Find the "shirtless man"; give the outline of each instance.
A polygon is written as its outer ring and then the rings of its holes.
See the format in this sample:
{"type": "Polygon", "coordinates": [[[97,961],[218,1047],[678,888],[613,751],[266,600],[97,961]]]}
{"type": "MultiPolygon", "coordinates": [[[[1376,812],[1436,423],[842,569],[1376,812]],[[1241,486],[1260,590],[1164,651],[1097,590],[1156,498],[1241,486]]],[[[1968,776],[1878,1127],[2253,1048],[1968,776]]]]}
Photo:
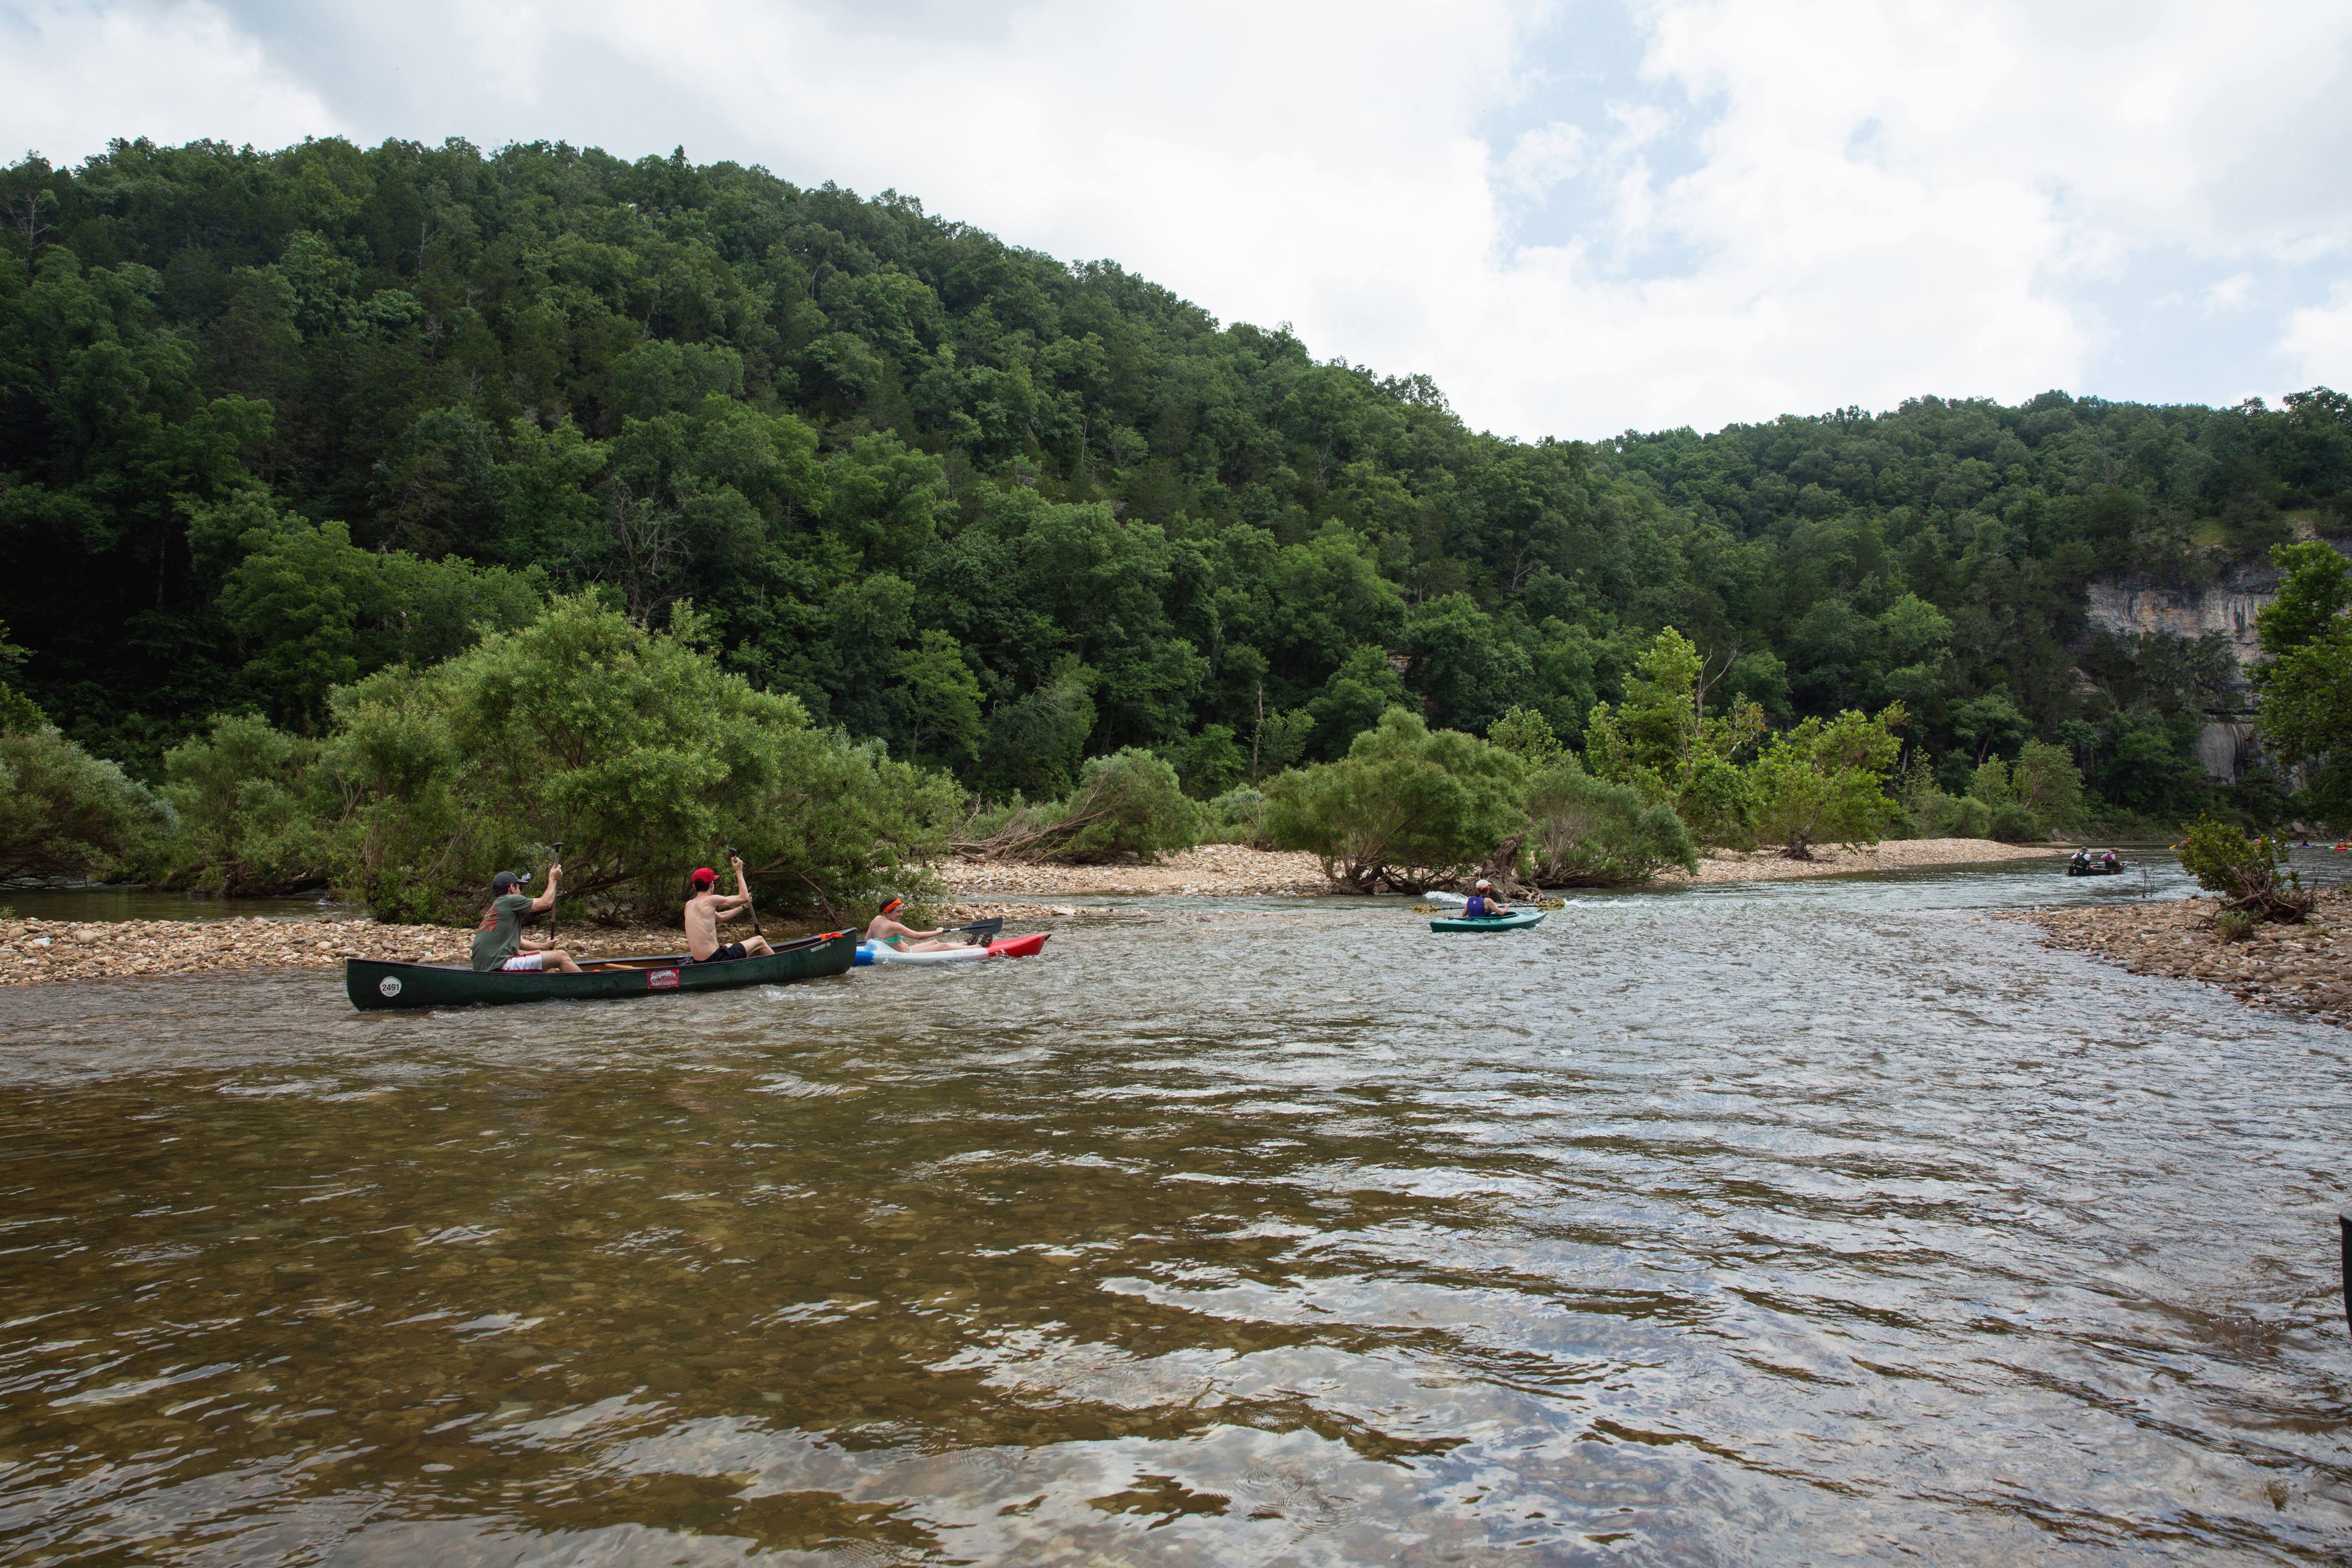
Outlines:
{"type": "Polygon", "coordinates": [[[902,899],[893,894],[882,901],[879,912],[869,924],[866,940],[911,952],[946,950],[965,944],[930,940],[942,934],[940,930],[923,931],[912,930],[893,918],[904,906],[902,899]]]}
{"type": "Polygon", "coordinates": [[[768,955],[773,951],[762,936],[754,934],[741,942],[720,944],[716,929],[719,921],[742,912],[751,901],[744,888],[744,873],[740,857],[730,857],[730,865],[735,874],[736,893],[723,896],[715,892],[716,872],[706,867],[692,873],[695,893],[684,904],[684,921],[691,963],[705,963],[768,955]]]}

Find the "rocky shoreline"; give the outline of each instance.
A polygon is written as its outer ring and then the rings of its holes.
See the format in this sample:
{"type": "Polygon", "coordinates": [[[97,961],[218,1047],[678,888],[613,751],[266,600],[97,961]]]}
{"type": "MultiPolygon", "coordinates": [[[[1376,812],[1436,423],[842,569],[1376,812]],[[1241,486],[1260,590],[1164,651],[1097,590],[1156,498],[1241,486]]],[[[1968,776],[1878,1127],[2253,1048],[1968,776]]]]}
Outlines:
{"type": "Polygon", "coordinates": [[[2218,905],[2211,898],[2005,911],[1995,918],[2029,922],[2042,928],[2047,945],[2085,952],[2126,965],[2132,973],[2195,981],[2220,987],[2247,1005],[2305,1015],[2341,1027],[2352,1027],[2352,890],[2324,891],[2310,921],[2301,926],[2264,924],[2244,941],[2226,942],[2210,925],[2218,905]]]}
{"type": "MultiPolygon", "coordinates": [[[[463,963],[469,951],[471,929],[379,923],[336,915],[289,918],[246,917],[212,921],[0,921],[0,987],[63,981],[194,974],[220,971],[338,965],[352,957],[463,963]]],[[[1108,911],[1073,901],[1085,896],[1319,897],[1335,893],[1313,855],[1214,844],[1169,856],[1156,865],[1076,867],[953,860],[940,868],[954,900],[935,917],[945,927],[996,916],[1030,928],[1108,911]]],[[[1673,872],[1661,881],[1711,883],[1954,867],[2066,853],[2063,848],[2011,846],[1970,839],[1888,841],[1874,848],[1822,847],[1811,861],[1790,861],[1770,849],[1717,852],[1702,861],[1696,879],[1673,872]]],[[[679,952],[683,939],[677,927],[583,925],[561,929],[561,943],[578,959],[679,952]]],[[[825,925],[765,921],[772,936],[808,935],[825,925]]]]}

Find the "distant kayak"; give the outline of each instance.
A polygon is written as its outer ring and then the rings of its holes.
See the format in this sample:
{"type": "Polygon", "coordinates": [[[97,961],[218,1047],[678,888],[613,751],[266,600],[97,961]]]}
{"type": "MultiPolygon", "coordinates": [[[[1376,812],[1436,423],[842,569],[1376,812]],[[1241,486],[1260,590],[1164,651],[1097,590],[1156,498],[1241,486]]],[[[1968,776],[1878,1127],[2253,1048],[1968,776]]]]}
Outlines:
{"type": "Polygon", "coordinates": [[[1529,928],[1540,923],[1545,918],[1545,910],[1524,910],[1500,916],[1478,917],[1461,916],[1434,919],[1430,921],[1431,930],[1435,932],[1471,931],[1497,931],[1529,928]]]}
{"type": "Polygon", "coordinates": [[[853,961],[854,967],[879,964],[932,964],[977,961],[982,959],[1034,956],[1040,952],[1050,933],[1036,933],[995,941],[986,944],[922,952],[904,952],[883,943],[861,942],[853,961]]]}

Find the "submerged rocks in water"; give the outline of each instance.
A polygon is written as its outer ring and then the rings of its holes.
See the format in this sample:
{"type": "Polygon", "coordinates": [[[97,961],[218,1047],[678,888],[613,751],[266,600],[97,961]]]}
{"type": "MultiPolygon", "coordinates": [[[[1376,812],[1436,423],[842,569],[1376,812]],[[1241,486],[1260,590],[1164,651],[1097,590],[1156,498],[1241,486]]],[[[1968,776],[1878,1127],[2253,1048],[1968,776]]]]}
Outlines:
{"type": "Polygon", "coordinates": [[[2341,934],[2352,926],[2352,891],[2333,889],[2322,894],[2309,922],[2298,925],[2269,923],[2257,926],[2243,940],[2231,941],[2211,923],[2221,906],[2211,898],[2032,910],[1999,916],[2042,926],[2052,945],[2095,953],[2126,965],[2135,973],[2197,980],[2222,987],[2245,1003],[2307,1014],[2340,1026],[2352,1026],[2352,942],[2341,934]]]}

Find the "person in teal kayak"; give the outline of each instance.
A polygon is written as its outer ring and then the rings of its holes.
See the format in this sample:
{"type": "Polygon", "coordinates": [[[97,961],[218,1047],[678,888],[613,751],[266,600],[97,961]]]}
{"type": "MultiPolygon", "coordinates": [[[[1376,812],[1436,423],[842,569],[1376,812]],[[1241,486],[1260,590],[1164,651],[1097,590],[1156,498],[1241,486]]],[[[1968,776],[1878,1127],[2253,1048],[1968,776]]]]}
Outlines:
{"type": "Polygon", "coordinates": [[[482,916],[471,943],[472,968],[480,973],[501,971],[519,973],[551,971],[575,974],[582,971],[566,952],[523,937],[520,921],[525,915],[545,912],[556,900],[561,864],[549,866],[546,890],[534,900],[518,890],[528,876],[502,870],[492,879],[492,901],[482,916]]]}
{"type": "Polygon", "coordinates": [[[869,924],[866,933],[866,941],[891,946],[902,952],[915,952],[948,950],[962,944],[932,940],[941,934],[941,931],[919,931],[906,926],[894,918],[904,907],[903,900],[892,894],[882,900],[878,913],[869,924]]]}
{"type": "Polygon", "coordinates": [[[1493,918],[1512,913],[1508,906],[1495,897],[1489,880],[1480,879],[1467,900],[1465,910],[1465,918],[1493,918]]]}

